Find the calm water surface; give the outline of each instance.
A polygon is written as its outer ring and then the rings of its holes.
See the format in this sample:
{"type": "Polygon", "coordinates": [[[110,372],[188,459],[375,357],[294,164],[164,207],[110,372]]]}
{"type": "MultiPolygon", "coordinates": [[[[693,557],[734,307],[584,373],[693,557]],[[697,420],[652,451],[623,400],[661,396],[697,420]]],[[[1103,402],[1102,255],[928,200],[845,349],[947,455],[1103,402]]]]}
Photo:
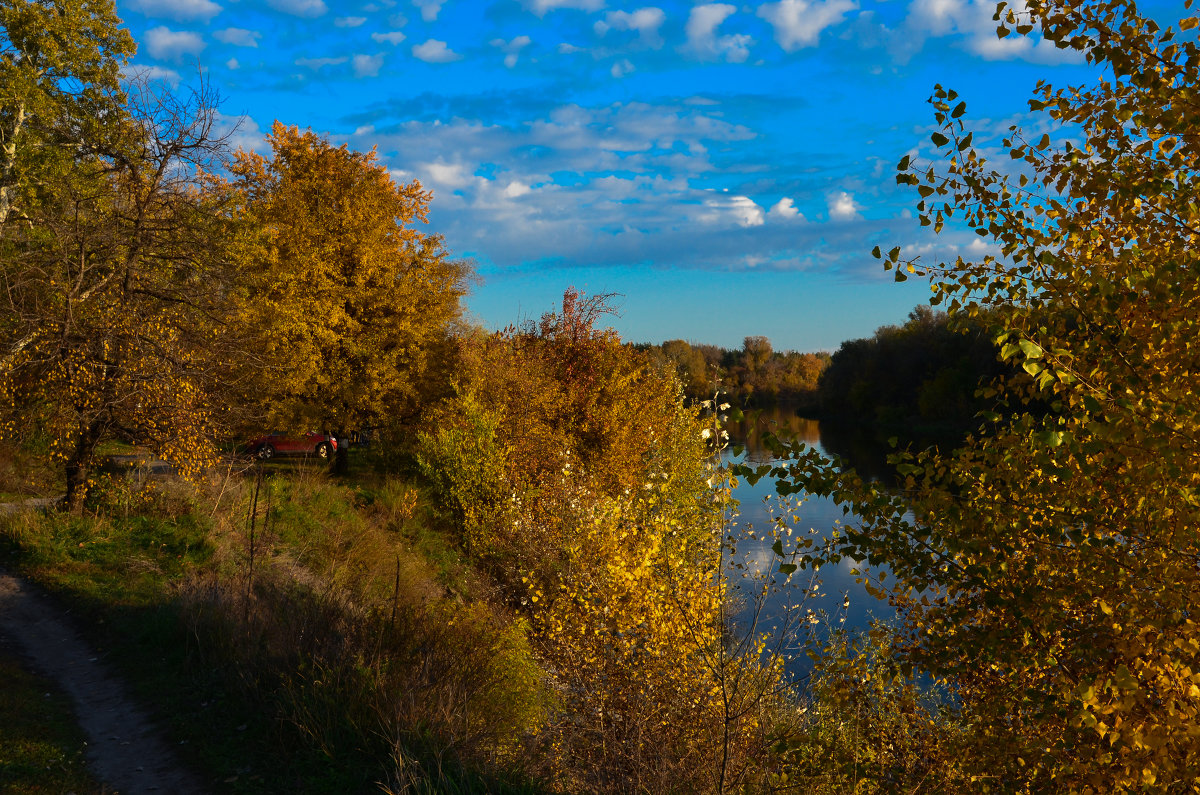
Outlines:
{"type": "MultiPolygon", "coordinates": [[[[780,574],[773,577],[778,588],[766,598],[759,616],[759,627],[764,630],[781,624],[792,605],[803,597],[802,589],[817,581],[819,598],[807,600],[801,610],[824,611],[820,625],[853,630],[867,628],[873,618],[892,619],[895,611],[884,601],[873,598],[863,587],[861,569],[854,561],[845,559],[835,565],[828,565],[815,572],[801,569],[792,574],[789,585],[780,574]]],[[[759,440],[762,430],[769,429],[782,436],[788,432],[828,457],[831,448],[865,476],[886,480],[886,450],[844,429],[822,427],[818,421],[799,417],[785,409],[768,409],[757,416],[757,430],[749,417],[746,422],[729,424],[732,443],[746,445],[740,460],[755,464],[771,462],[771,456],[759,440]]],[[[730,573],[740,579],[780,561],[771,548],[775,539],[767,534],[772,515],[779,515],[783,498],[796,505],[799,496],[779,498],[773,480],[765,477],[752,486],[743,480],[733,494],[740,503],[734,534],[737,539],[737,554],[728,564],[730,573]]],[[[842,506],[826,498],[808,497],[793,511],[800,521],[792,523],[793,535],[812,532],[815,538],[826,538],[844,523],[852,525],[855,516],[844,514],[842,506]]],[[[735,626],[745,627],[753,617],[753,606],[748,595],[734,618],[735,626]]],[[[743,580],[743,592],[759,591],[753,580],[743,580]]]]}

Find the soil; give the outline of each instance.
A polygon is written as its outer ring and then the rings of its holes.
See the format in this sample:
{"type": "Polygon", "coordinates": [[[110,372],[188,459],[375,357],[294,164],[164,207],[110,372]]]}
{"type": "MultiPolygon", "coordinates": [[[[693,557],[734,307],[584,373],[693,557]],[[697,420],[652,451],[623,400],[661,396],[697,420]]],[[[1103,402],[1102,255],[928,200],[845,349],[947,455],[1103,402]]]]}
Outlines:
{"type": "Polygon", "coordinates": [[[0,636],[8,646],[15,646],[35,670],[53,680],[72,699],[79,724],[87,738],[86,758],[91,775],[103,784],[103,793],[127,795],[170,792],[174,795],[200,795],[208,791],[195,776],[181,766],[161,732],[131,698],[125,688],[76,631],[68,616],[20,579],[0,569],[0,636]]]}

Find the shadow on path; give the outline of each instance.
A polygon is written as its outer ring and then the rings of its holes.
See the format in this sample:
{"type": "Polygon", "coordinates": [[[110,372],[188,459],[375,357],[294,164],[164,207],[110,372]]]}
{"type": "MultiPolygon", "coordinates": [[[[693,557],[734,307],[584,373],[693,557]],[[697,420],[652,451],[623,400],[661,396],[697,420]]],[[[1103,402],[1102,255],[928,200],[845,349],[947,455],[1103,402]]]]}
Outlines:
{"type": "Polygon", "coordinates": [[[153,723],[132,701],[121,682],[107,670],[62,612],[23,581],[0,569],[0,630],[31,663],[34,669],[56,681],[73,702],[78,723],[87,737],[86,759],[90,773],[106,787],[125,795],[168,792],[174,795],[199,795],[207,791],[191,773],[183,769],[153,723]]]}

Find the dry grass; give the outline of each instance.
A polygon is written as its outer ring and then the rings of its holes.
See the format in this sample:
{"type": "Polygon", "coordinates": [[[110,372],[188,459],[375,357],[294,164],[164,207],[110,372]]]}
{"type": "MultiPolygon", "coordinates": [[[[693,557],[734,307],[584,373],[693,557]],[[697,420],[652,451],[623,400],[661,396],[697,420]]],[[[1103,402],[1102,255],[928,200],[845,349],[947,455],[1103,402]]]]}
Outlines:
{"type": "Polygon", "coordinates": [[[351,751],[375,762],[378,776],[399,792],[419,781],[450,783],[476,770],[520,767],[523,740],[537,731],[548,707],[547,691],[526,641],[524,625],[498,614],[483,601],[467,600],[445,587],[425,557],[411,550],[402,528],[416,513],[416,492],[400,482],[383,482],[369,507],[356,491],[313,474],[248,479],[221,486],[223,508],[215,515],[213,566],[187,580],[179,593],[201,665],[235,670],[248,695],[271,708],[296,739],[333,758],[351,751]]]}

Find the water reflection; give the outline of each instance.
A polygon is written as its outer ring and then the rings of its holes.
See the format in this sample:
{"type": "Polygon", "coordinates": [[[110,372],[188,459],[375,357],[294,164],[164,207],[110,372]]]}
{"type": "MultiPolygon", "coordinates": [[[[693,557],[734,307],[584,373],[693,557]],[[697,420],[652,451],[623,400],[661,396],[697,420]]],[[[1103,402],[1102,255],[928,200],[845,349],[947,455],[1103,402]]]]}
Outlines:
{"type": "MultiPolygon", "coordinates": [[[[727,567],[732,579],[741,583],[742,601],[733,618],[735,627],[744,629],[757,622],[760,631],[785,624],[788,614],[800,607],[799,621],[809,622],[808,610],[814,610],[812,620],[823,626],[853,630],[866,629],[873,618],[891,619],[895,612],[888,603],[872,597],[859,581],[864,573],[855,561],[846,559],[816,571],[800,568],[788,577],[778,572],[778,564],[783,561],[772,547],[780,536],[771,534],[771,528],[791,528],[791,537],[784,536],[781,546],[786,553],[798,538],[808,537],[818,545],[855,518],[831,499],[807,496],[800,502],[794,497],[780,498],[770,477],[751,484],[742,480],[733,495],[741,504],[733,532],[737,553],[727,567]],[[754,611],[753,595],[761,589],[761,583],[752,578],[755,572],[773,572],[774,591],[766,596],[760,614],[754,611]]],[[[862,474],[888,483],[893,477],[886,463],[887,447],[868,443],[868,435],[847,428],[832,426],[776,408],[748,415],[744,421],[728,424],[732,445],[743,447],[737,458],[755,464],[770,462],[772,453],[760,442],[763,431],[771,431],[781,436],[789,435],[827,455],[833,451],[862,474]]]]}

